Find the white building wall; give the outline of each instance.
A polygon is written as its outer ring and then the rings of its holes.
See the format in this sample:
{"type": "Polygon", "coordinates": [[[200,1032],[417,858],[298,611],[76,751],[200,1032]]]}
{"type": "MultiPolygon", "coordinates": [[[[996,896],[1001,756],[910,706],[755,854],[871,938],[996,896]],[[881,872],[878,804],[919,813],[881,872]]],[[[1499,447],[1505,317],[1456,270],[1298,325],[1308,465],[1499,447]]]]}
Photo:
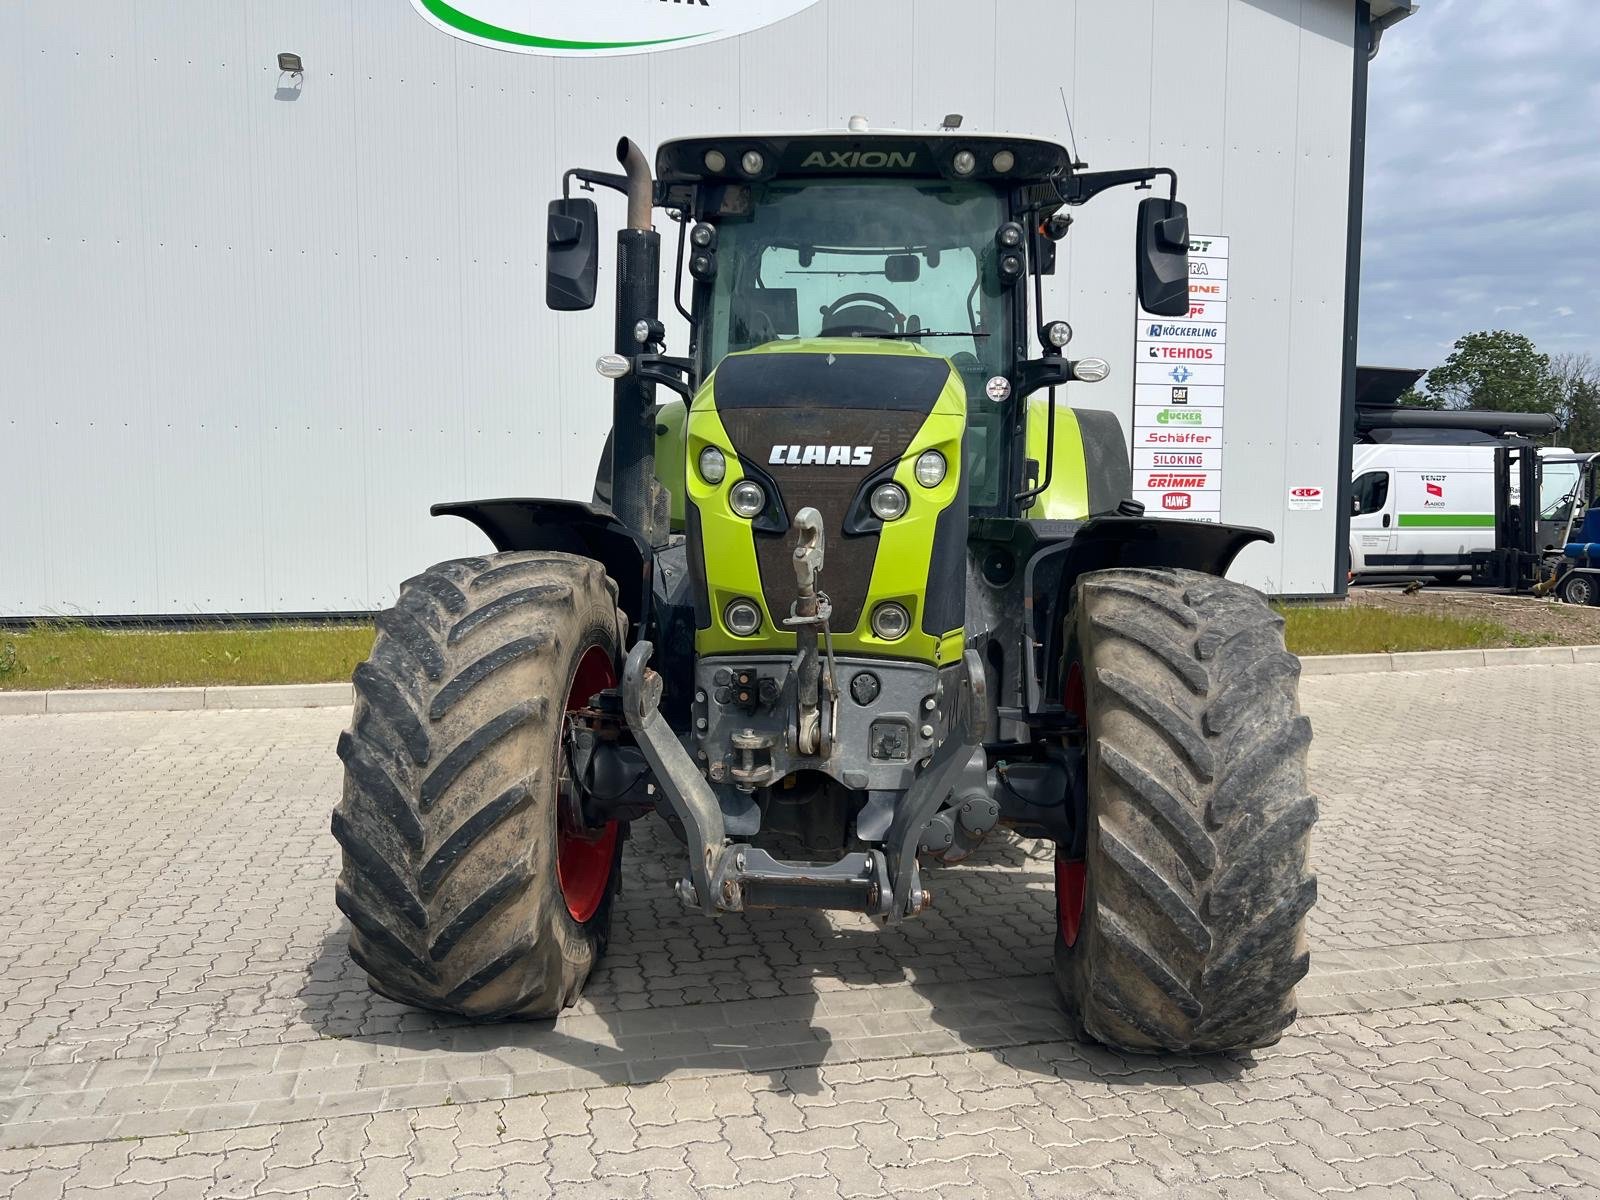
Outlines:
{"type": "MultiPolygon", "coordinates": [[[[543,210],[567,165],[607,166],[620,133],[650,148],[669,136],[730,130],[835,127],[861,112],[877,127],[934,127],[946,112],[964,112],[967,127],[1065,137],[1060,89],[1070,102],[1080,151],[1094,168],[1174,165],[1195,231],[1232,236],[1224,520],[1273,528],[1279,544],[1249,549],[1234,574],[1278,593],[1333,590],[1335,512],[1285,512],[1287,486],[1336,487],[1354,0],[826,0],[778,25],[719,44],[636,57],[555,60],[472,46],[426,24],[405,0],[10,0],[0,17],[0,615],[258,613],[374,609],[390,601],[398,581],[431,562],[485,546],[466,523],[427,517],[431,501],[499,495],[587,495],[609,415],[609,389],[591,370],[610,340],[608,308],[561,318],[542,309],[543,210]],[[297,95],[275,69],[279,50],[301,53],[308,69],[297,95]]],[[[1113,380],[1072,389],[1074,401],[1132,415],[1134,192],[1122,190],[1080,209],[1048,307],[1077,327],[1074,350],[1111,359],[1113,380]]],[[[622,198],[599,193],[603,218],[620,222],[622,198]]]]}

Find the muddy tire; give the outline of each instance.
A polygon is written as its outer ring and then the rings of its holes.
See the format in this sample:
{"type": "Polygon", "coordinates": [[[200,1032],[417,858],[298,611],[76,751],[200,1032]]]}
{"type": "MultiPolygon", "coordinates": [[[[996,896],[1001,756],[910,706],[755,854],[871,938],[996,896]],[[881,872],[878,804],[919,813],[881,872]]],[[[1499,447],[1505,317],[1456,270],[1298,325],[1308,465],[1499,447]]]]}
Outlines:
{"type": "Polygon", "coordinates": [[[564,711],[615,681],[620,622],[613,585],[598,562],[570,555],[532,552],[501,554],[442,563],[403,583],[395,606],[379,615],[372,657],[356,669],[353,725],[337,743],[346,781],[331,827],[344,855],[335,901],[351,922],[350,952],[377,992],[403,1003],[480,1018],[550,1017],[574,1002],[607,940],[623,830],[570,831],[558,816],[557,788],[562,784],[564,711]]]}
{"type": "Polygon", "coordinates": [[[1069,1011],[1087,1037],[1126,1050],[1208,1052],[1270,1045],[1295,1017],[1295,985],[1309,969],[1303,922],[1318,889],[1307,858],[1317,802],[1307,791],[1305,763],[1311,730],[1296,701],[1300,662],[1285,650],[1281,620],[1255,590],[1226,580],[1182,570],[1119,569],[1093,573],[1080,582],[1068,624],[1067,705],[1085,710],[1089,741],[1087,839],[1081,861],[1058,849],[1056,975],[1069,1011]]]}

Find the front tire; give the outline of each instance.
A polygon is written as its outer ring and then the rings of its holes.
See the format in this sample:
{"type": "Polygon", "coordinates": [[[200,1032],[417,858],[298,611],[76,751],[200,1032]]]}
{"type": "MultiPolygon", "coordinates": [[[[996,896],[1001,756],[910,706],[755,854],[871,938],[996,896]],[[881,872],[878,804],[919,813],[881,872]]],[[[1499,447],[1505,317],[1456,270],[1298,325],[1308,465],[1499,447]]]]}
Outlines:
{"type": "Polygon", "coordinates": [[[395,606],[379,615],[373,655],[354,672],[356,695],[352,727],[337,744],[347,774],[331,827],[344,855],[335,901],[351,922],[350,952],[377,992],[404,1003],[479,1018],[552,1016],[574,1001],[605,945],[618,881],[622,831],[615,823],[602,830],[567,829],[557,797],[565,776],[564,713],[615,682],[620,635],[614,588],[599,563],[571,555],[525,551],[445,562],[402,584],[395,606]]]}
{"type": "Polygon", "coordinates": [[[1582,606],[1593,606],[1600,605],[1600,576],[1591,575],[1577,572],[1570,572],[1562,582],[1559,589],[1559,596],[1565,603],[1582,606]]]}
{"type": "Polygon", "coordinates": [[[1182,570],[1118,569],[1089,574],[1080,582],[1069,621],[1066,707],[1082,706],[1088,737],[1088,832],[1082,858],[1058,848],[1058,931],[1055,972],[1069,1011],[1087,1037],[1132,1052],[1209,1052],[1271,1045],[1295,1016],[1294,986],[1309,967],[1303,927],[1318,887],[1307,860],[1317,802],[1307,791],[1305,761],[1311,730],[1297,703],[1298,660],[1284,649],[1282,621],[1255,590],[1226,580],[1182,570]]]}

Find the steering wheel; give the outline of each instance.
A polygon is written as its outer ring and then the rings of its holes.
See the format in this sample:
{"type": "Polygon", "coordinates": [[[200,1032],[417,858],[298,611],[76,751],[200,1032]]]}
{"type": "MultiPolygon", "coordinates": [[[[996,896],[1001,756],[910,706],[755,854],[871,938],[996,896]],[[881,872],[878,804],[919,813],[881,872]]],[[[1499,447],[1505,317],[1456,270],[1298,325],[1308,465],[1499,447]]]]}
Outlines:
{"type": "Polygon", "coordinates": [[[890,332],[904,332],[907,318],[888,298],[872,293],[858,292],[848,294],[821,308],[822,324],[820,336],[847,336],[857,334],[869,335],[890,332]],[[890,324],[887,329],[882,322],[885,317],[890,324]]]}

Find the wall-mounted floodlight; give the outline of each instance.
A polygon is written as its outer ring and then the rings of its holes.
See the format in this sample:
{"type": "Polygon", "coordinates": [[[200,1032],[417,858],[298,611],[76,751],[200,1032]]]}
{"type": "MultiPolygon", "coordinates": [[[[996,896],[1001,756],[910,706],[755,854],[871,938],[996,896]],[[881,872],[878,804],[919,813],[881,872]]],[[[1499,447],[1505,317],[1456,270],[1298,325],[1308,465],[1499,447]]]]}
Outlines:
{"type": "Polygon", "coordinates": [[[303,75],[303,67],[301,55],[290,52],[280,52],[277,56],[277,64],[280,72],[298,75],[303,75]]]}

